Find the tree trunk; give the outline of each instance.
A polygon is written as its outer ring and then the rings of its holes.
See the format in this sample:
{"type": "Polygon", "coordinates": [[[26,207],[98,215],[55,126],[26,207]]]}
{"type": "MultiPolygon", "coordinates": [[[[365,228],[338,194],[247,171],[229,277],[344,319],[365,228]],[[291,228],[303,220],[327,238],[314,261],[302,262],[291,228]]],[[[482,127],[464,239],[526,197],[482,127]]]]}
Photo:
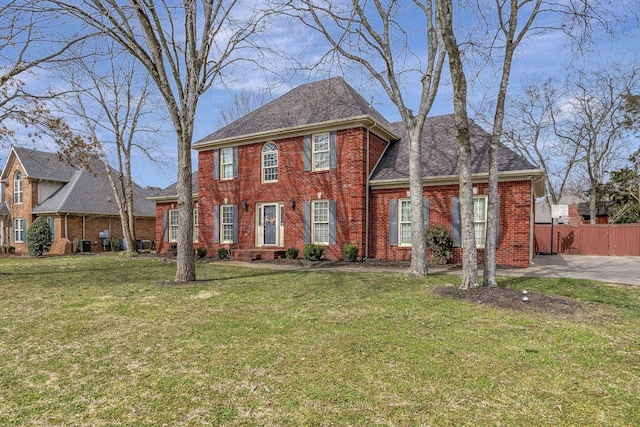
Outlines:
{"type": "Polygon", "coordinates": [[[191,149],[191,137],[184,132],[180,136],[180,142],[178,146],[179,153],[178,158],[178,177],[177,184],[179,219],[179,223],[177,241],[177,263],[175,279],[176,282],[187,282],[196,280],[195,262],[195,258],[193,246],[193,233],[194,229],[193,218],[193,201],[191,149]]]}
{"type": "Polygon", "coordinates": [[[410,183],[411,217],[412,221],[411,230],[412,230],[411,239],[412,244],[411,257],[410,273],[419,276],[424,276],[428,274],[428,269],[426,259],[426,239],[424,226],[423,201],[422,153],[421,152],[420,135],[414,126],[408,134],[409,135],[410,151],[409,162],[410,183]]]}
{"type": "Polygon", "coordinates": [[[462,275],[460,289],[467,289],[478,286],[477,275],[477,256],[473,218],[473,186],[472,181],[470,136],[467,112],[467,84],[460,53],[452,25],[452,5],[450,0],[437,0],[437,4],[443,41],[448,54],[451,78],[453,86],[454,112],[456,131],[459,180],[459,194],[461,221],[462,265],[462,275]]]}

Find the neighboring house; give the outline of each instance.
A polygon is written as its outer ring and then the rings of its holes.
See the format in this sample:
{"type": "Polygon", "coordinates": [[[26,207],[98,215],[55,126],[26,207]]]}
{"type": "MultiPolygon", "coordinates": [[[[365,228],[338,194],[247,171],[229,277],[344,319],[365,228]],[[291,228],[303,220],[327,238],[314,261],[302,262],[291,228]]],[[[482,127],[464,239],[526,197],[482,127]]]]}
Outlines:
{"type": "MultiPolygon", "coordinates": [[[[16,247],[16,253],[26,253],[26,237],[28,228],[37,217],[45,217],[52,228],[53,240],[50,253],[55,254],[71,253],[74,240],[78,238],[83,241],[82,250],[96,251],[105,249],[106,238],[121,238],[123,234],[119,215],[112,188],[107,180],[102,162],[96,162],[92,170],[71,167],[59,158],[58,154],[14,147],[11,151],[0,176],[0,245],[10,245],[16,247]]],[[[138,239],[152,241],[155,236],[155,219],[154,204],[145,198],[154,193],[136,185],[134,189],[135,224],[138,239]]]]}
{"type": "MultiPolygon", "coordinates": [[[[604,201],[596,203],[596,224],[608,224],[611,211],[610,207],[609,202],[604,201]]],[[[588,201],[587,202],[578,203],[578,211],[582,218],[584,223],[590,223],[591,216],[590,213],[590,205],[588,201]]]]}
{"type": "MultiPolygon", "coordinates": [[[[564,224],[572,224],[574,225],[583,223],[583,218],[579,212],[579,204],[583,202],[584,198],[572,195],[564,195],[559,200],[558,205],[567,205],[569,216],[565,218],[559,218],[554,220],[555,224],[561,223],[564,224]]],[[[552,215],[550,201],[547,196],[536,200],[535,208],[535,220],[536,224],[550,224],[552,215]]]]}
{"type": "MultiPolygon", "coordinates": [[[[197,244],[206,246],[211,255],[226,243],[234,249],[235,259],[282,256],[287,248],[295,247],[301,250],[309,242],[324,245],[326,258],[342,258],[342,248],[348,244],[358,245],[361,257],[395,260],[411,259],[410,240],[411,234],[408,165],[408,141],[401,123],[390,123],[340,77],[298,87],[192,145],[198,152],[197,216],[199,220],[197,244]]],[[[500,208],[497,264],[527,267],[533,255],[534,200],[543,194],[543,172],[504,146],[499,153],[500,180],[499,184],[500,208]]],[[[454,115],[428,118],[422,135],[425,221],[430,225],[443,225],[450,228],[458,247],[460,243],[460,223],[454,115]]],[[[482,261],[487,207],[488,133],[471,123],[473,166],[475,225],[479,256],[482,261]]],[[[176,214],[175,194],[170,198],[170,191],[165,194],[166,199],[156,199],[156,240],[171,241],[165,223],[177,228],[176,214]]],[[[461,249],[455,248],[453,262],[461,262],[461,249]]],[[[168,245],[163,243],[158,249],[165,252],[168,245]]]]}

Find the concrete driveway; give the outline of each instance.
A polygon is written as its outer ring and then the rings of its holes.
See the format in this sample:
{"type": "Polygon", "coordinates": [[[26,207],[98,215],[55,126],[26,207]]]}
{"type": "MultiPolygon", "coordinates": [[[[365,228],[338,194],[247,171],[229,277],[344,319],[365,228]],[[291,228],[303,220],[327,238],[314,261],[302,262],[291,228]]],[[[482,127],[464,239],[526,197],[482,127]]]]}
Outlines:
{"type": "Polygon", "coordinates": [[[576,278],[589,279],[613,283],[640,285],[640,256],[626,256],[622,257],[608,256],[562,255],[538,255],[533,259],[534,265],[526,269],[512,269],[498,270],[496,274],[504,276],[564,278],[576,278]]]}

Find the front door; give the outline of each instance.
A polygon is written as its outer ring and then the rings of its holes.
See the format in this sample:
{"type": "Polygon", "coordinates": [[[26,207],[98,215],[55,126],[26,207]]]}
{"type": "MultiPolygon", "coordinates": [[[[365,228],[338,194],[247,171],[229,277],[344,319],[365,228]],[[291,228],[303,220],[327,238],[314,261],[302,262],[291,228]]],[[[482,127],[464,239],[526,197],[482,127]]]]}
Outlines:
{"type": "Polygon", "coordinates": [[[277,205],[273,204],[271,205],[263,205],[263,245],[277,245],[277,205]]]}
{"type": "Polygon", "coordinates": [[[281,204],[277,203],[258,204],[257,223],[258,221],[257,228],[258,232],[257,237],[257,242],[258,246],[279,246],[282,244],[281,240],[283,223],[281,217],[282,211],[281,204]]]}

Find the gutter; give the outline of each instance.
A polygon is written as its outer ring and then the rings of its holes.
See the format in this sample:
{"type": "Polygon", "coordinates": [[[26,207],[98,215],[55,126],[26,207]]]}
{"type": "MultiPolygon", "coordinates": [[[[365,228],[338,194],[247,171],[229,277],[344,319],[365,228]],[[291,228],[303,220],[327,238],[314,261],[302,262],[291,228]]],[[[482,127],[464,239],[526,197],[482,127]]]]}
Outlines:
{"type": "MultiPolygon", "coordinates": [[[[506,171],[499,172],[499,181],[508,181],[518,179],[531,180],[533,184],[538,184],[544,178],[544,170],[540,169],[524,169],[526,170],[506,171]]],[[[409,186],[409,177],[405,178],[399,178],[383,180],[374,180],[370,181],[371,187],[377,189],[386,189],[403,188],[409,186]]],[[[444,176],[423,177],[423,185],[448,185],[458,183],[459,179],[459,175],[448,175],[444,176]]],[[[488,179],[488,172],[476,173],[472,175],[472,183],[486,182],[488,179]]]]}
{"type": "Polygon", "coordinates": [[[398,136],[394,134],[391,130],[379,125],[374,118],[369,115],[362,115],[353,117],[312,124],[303,124],[290,127],[258,132],[239,136],[235,136],[216,140],[202,140],[193,144],[190,148],[200,151],[215,148],[222,148],[237,145],[249,144],[258,142],[262,142],[273,139],[280,139],[322,131],[342,129],[347,125],[351,126],[364,125],[375,125],[382,133],[384,138],[390,140],[398,139],[398,136]]]}

